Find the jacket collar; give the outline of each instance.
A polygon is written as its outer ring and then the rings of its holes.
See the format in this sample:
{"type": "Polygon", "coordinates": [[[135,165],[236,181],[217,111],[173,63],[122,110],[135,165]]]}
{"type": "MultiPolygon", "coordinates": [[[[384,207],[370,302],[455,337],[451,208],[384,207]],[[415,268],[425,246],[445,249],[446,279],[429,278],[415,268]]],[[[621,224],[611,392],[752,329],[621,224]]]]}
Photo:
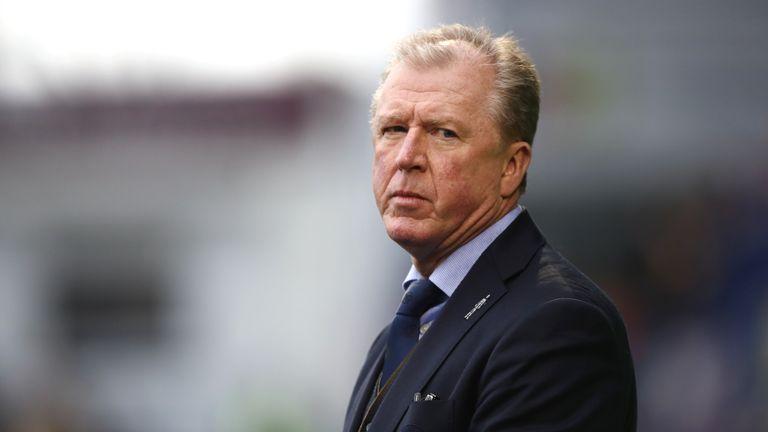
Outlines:
{"type": "Polygon", "coordinates": [[[408,363],[403,369],[383,400],[371,424],[372,430],[383,431],[393,431],[402,418],[415,392],[420,392],[454,347],[485,313],[502,297],[507,293],[505,281],[522,271],[545,242],[543,237],[526,210],[496,239],[480,257],[446,304],[439,317],[417,345],[408,363]]]}

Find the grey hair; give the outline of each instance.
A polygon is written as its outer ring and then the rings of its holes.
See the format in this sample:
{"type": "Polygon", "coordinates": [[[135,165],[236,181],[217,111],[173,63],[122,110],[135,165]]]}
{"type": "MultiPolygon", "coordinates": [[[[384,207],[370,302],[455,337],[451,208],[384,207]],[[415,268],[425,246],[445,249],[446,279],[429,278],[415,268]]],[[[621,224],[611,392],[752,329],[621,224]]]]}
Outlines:
{"type": "Polygon", "coordinates": [[[524,141],[532,145],[538,121],[540,98],[540,81],[534,65],[515,39],[509,34],[494,38],[490,31],[483,27],[475,28],[459,24],[452,24],[418,32],[402,40],[396,47],[394,55],[381,78],[379,86],[373,96],[371,106],[371,117],[375,116],[383,85],[393,67],[401,62],[405,62],[414,67],[424,68],[445,66],[455,61],[478,56],[487,60],[481,64],[493,66],[495,71],[495,90],[490,97],[490,113],[499,126],[499,131],[504,142],[524,141]]]}

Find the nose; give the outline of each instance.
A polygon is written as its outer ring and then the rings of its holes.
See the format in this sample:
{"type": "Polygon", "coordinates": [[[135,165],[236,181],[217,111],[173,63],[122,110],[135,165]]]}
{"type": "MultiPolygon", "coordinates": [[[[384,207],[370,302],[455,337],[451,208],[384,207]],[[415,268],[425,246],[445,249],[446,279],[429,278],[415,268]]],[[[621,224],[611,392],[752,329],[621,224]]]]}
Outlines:
{"type": "Polygon", "coordinates": [[[411,127],[401,143],[397,156],[396,162],[399,169],[403,171],[424,171],[426,168],[426,156],[424,146],[426,143],[419,128],[411,127]]]}

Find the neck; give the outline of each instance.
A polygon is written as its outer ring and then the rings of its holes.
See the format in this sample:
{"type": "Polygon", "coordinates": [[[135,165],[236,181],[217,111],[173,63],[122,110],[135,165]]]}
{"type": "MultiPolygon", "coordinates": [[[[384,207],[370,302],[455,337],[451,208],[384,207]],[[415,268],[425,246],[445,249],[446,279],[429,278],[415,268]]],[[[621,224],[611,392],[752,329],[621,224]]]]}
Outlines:
{"type": "Polygon", "coordinates": [[[516,200],[506,201],[502,211],[478,228],[473,230],[472,234],[460,239],[456,239],[454,244],[450,247],[436,248],[430,250],[426,250],[413,247],[409,248],[401,244],[401,246],[410,252],[412,263],[422,276],[426,278],[430,276],[439,265],[455,251],[472,240],[478,235],[500,220],[514,208],[518,205],[516,200]]]}
{"type": "Polygon", "coordinates": [[[439,264],[443,259],[424,262],[419,260],[412,256],[412,262],[414,266],[419,272],[423,277],[428,278],[432,274],[439,264]]]}

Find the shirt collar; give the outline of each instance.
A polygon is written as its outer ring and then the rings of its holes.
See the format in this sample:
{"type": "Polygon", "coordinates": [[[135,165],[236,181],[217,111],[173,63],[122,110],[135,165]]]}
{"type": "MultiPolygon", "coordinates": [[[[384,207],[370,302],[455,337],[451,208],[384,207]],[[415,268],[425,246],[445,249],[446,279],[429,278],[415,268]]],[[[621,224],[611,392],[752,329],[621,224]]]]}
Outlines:
{"type": "MultiPolygon", "coordinates": [[[[429,278],[437,287],[450,297],[483,252],[517,217],[523,211],[522,207],[518,205],[496,222],[469,241],[457,249],[437,266],[429,278]]],[[[412,264],[403,284],[403,289],[407,288],[412,281],[424,278],[412,264]]]]}

